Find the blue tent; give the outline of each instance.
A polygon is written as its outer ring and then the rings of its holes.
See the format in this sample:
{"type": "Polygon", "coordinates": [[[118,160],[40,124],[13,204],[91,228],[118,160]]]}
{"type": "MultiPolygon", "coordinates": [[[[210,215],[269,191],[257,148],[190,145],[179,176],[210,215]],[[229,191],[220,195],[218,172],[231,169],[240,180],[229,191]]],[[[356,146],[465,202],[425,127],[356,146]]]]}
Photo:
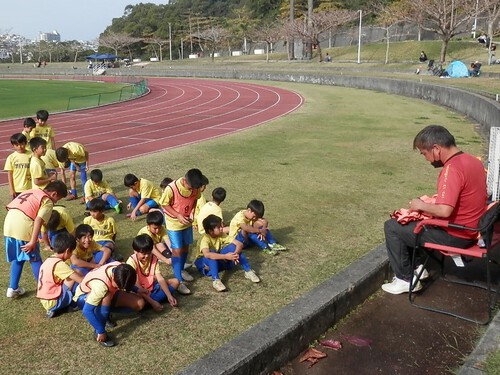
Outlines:
{"type": "Polygon", "coordinates": [[[452,61],[446,69],[446,71],[448,74],[448,76],[454,78],[469,77],[469,74],[467,66],[462,62],[460,61],[452,61]]]}

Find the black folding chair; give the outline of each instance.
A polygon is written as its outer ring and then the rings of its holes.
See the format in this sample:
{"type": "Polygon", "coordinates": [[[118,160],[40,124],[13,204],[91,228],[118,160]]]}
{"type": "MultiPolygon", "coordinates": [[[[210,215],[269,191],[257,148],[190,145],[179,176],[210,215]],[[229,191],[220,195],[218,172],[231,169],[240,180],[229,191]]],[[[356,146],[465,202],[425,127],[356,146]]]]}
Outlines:
{"type": "Polygon", "coordinates": [[[478,228],[471,228],[449,222],[445,220],[435,219],[429,219],[420,221],[414,230],[416,234],[416,240],[415,247],[412,258],[412,269],[415,269],[416,263],[416,255],[421,248],[426,255],[422,269],[416,276],[410,286],[409,295],[409,300],[412,305],[425,310],[436,312],[452,316],[468,321],[480,324],[486,324],[490,322],[492,318],[492,313],[495,306],[499,291],[498,284],[496,288],[492,288],[491,271],[490,266],[494,263],[498,265],[497,259],[493,255],[498,256],[500,249],[500,200],[491,205],[481,219],[478,228]],[[480,288],[487,290],[488,294],[487,302],[488,316],[487,320],[478,320],[471,317],[448,310],[420,304],[416,302],[417,295],[413,290],[422,276],[423,270],[426,266],[431,258],[435,259],[440,265],[440,276],[444,278],[448,282],[480,288]],[[428,227],[455,228],[461,230],[471,230],[480,233],[481,237],[484,242],[484,246],[476,244],[466,249],[459,248],[427,242],[421,243],[421,235],[428,227]],[[458,280],[446,278],[444,270],[445,259],[455,255],[457,255],[466,260],[470,260],[470,258],[482,260],[485,264],[486,268],[486,284],[458,279],[458,280]]]}

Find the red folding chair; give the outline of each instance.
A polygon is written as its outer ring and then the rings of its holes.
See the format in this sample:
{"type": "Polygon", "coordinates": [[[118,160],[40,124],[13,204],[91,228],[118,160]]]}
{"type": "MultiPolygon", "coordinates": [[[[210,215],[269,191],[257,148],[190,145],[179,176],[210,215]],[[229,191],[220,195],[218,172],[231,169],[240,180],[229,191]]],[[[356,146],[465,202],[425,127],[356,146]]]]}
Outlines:
{"type": "Polygon", "coordinates": [[[491,271],[490,267],[492,263],[498,264],[497,260],[492,257],[494,250],[497,257],[500,252],[500,200],[491,205],[481,219],[478,228],[471,228],[449,222],[445,220],[435,219],[428,219],[420,221],[415,228],[416,240],[415,247],[412,258],[412,269],[415,269],[416,263],[416,255],[420,249],[424,249],[423,253],[427,255],[424,260],[422,269],[416,276],[410,286],[409,295],[409,300],[412,305],[425,310],[436,312],[452,316],[468,321],[480,324],[486,324],[490,322],[492,317],[492,312],[495,306],[499,288],[492,288],[491,275],[491,271]],[[471,317],[448,310],[420,304],[416,302],[417,297],[413,290],[420,279],[422,275],[423,270],[431,258],[435,259],[440,265],[440,276],[444,278],[448,282],[480,288],[487,290],[488,294],[487,304],[488,314],[487,320],[478,320],[471,317]],[[422,243],[420,239],[422,234],[427,227],[455,228],[461,230],[471,230],[480,233],[481,237],[484,242],[484,246],[477,244],[465,249],[426,242],[422,243]],[[461,256],[464,260],[477,259],[484,261],[486,268],[486,283],[470,282],[462,279],[457,280],[446,278],[444,270],[445,259],[455,255],[461,256]]]}

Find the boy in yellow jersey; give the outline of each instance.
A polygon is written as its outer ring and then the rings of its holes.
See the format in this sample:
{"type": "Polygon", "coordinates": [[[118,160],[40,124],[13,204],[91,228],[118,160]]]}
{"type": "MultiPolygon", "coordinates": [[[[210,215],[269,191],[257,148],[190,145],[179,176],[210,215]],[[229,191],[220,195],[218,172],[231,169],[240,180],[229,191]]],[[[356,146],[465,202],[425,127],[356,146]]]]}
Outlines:
{"type": "Polygon", "coordinates": [[[60,172],[63,176],[65,167],[64,163],[60,163],[57,159],[55,150],[49,149],[47,149],[45,154],[40,158],[44,161],[47,173],[49,174],[51,173],[55,173],[56,179],[58,176],[58,172],[60,172]]]}
{"type": "MultiPolygon", "coordinates": [[[[208,215],[212,214],[216,216],[220,217],[224,225],[222,210],[220,204],[225,200],[226,196],[226,190],[221,187],[217,187],[212,192],[212,200],[201,207],[197,220],[198,220],[198,232],[202,235],[206,233],[203,227],[203,221],[208,215]]],[[[229,226],[223,226],[224,233],[229,234],[229,226]]]]}
{"type": "Polygon", "coordinates": [[[198,223],[198,217],[200,210],[207,202],[207,201],[203,193],[205,190],[207,185],[203,185],[200,189],[200,197],[197,199],[196,204],[195,210],[193,216],[193,230],[200,230],[198,223]]]}
{"type": "Polygon", "coordinates": [[[117,213],[121,213],[122,209],[122,201],[118,199],[106,180],[103,179],[103,172],[99,169],[93,169],[90,173],[90,179],[86,183],[84,189],[84,195],[87,207],[88,209],[90,201],[96,198],[102,198],[106,203],[106,208],[113,208],[117,213]]]}
{"type": "Polygon", "coordinates": [[[36,124],[36,123],[34,119],[30,117],[27,118],[26,117],[23,123],[23,130],[21,133],[27,138],[27,144],[32,137],[31,135],[34,128],[35,130],[36,124]]]}
{"type": "MultiPolygon", "coordinates": [[[[67,199],[69,200],[73,200],[77,199],[76,179],[75,178],[77,169],[79,170],[82,184],[82,194],[84,194],[84,187],[87,180],[87,172],[89,168],[89,154],[82,144],[75,142],[68,142],[62,146],[56,149],[56,154],[57,160],[61,163],[65,163],[69,160],[71,163],[69,168],[70,170],[70,194],[67,199]]],[[[62,179],[65,183],[66,179],[64,173],[63,173],[62,179]]],[[[82,196],[82,203],[86,202],[82,196]]]]}
{"type": "Polygon", "coordinates": [[[75,230],[75,234],[77,245],[70,259],[72,264],[72,268],[78,269],[84,276],[90,271],[112,261],[111,254],[111,250],[96,243],[94,239],[94,230],[89,224],[79,224],[75,230]]]}
{"type": "Polygon", "coordinates": [[[53,248],[54,254],[45,260],[41,267],[38,282],[37,297],[46,311],[47,317],[51,318],[64,309],[73,307],[76,308],[76,303],[72,302],[73,294],[71,291],[75,283],[81,283],[83,276],[79,272],[71,268],[66,262],[70,257],[76,246],[76,241],[73,235],[66,232],[58,234],[53,241],[53,248]]]}
{"type": "Polygon", "coordinates": [[[61,233],[69,233],[74,236],[75,232],[75,227],[73,219],[67,211],[65,207],[56,205],[53,209],[52,213],[47,223],[41,227],[41,242],[45,244],[50,250],[52,246],[55,236],[61,233]]]}
{"type": "Polygon", "coordinates": [[[67,192],[65,184],[60,181],[55,181],[50,183],[43,189],[31,189],[22,193],[10,202],[6,207],[8,211],[5,218],[3,230],[7,261],[11,263],[9,288],[7,290],[7,297],[14,298],[25,293],[24,288],[19,287],[19,282],[25,261],[29,261],[35,278],[38,280],[39,270],[42,263],[40,253],[38,239],[41,227],[44,224],[49,220],[53,207],[54,203],[66,196],[67,192]]]}
{"type": "Polygon", "coordinates": [[[150,304],[155,311],[159,312],[163,310],[162,303],[168,300],[171,307],[177,306],[177,301],[172,295],[179,285],[179,281],[174,278],[166,280],[161,273],[158,260],[153,253],[154,243],[152,238],[148,234],[143,234],[135,237],[132,244],[134,254],[128,258],[127,263],[135,269],[137,274],[137,280],[136,285],[138,294],[143,297],[146,302],[150,304]]]}
{"type": "Polygon", "coordinates": [[[200,190],[201,186],[208,184],[208,180],[199,169],[192,169],[187,172],[185,176],[172,182],[166,187],[160,200],[160,203],[165,213],[167,233],[171,243],[172,259],[172,265],[175,276],[181,283],[178,289],[179,293],[184,294],[191,294],[189,288],[185,285],[184,280],[188,281],[192,281],[193,277],[184,270],[188,255],[189,247],[193,242],[193,232],[192,227],[193,215],[197,200],[201,195],[200,190]]]}
{"type": "Polygon", "coordinates": [[[36,137],[40,137],[44,139],[47,143],[47,149],[51,149],[56,150],[55,139],[55,133],[53,127],[47,123],[49,116],[48,111],[44,110],[40,110],[36,112],[36,127],[32,130],[31,134],[31,138],[36,137]]]}
{"type": "Polygon", "coordinates": [[[194,263],[202,275],[211,276],[213,288],[220,292],[225,291],[226,287],[221,281],[219,277],[219,271],[233,269],[236,264],[240,264],[245,272],[245,278],[255,283],[259,283],[260,279],[251,268],[246,258],[242,252],[244,237],[244,233],[239,232],[235,239],[231,240],[228,235],[223,233],[223,225],[220,217],[213,215],[208,215],[203,221],[203,225],[205,232],[200,242],[200,248],[194,263]]]}
{"type": "Polygon", "coordinates": [[[131,218],[131,220],[135,220],[139,216],[143,214],[147,214],[151,208],[159,208],[159,201],[161,197],[161,192],[159,188],[150,181],[136,176],[132,174],[128,174],[124,176],[124,185],[129,188],[129,196],[130,202],[127,206],[128,210],[132,209],[131,213],[126,216],[131,218]]]}
{"type": "Polygon", "coordinates": [[[154,247],[152,251],[154,256],[155,256],[161,261],[167,264],[171,264],[171,258],[170,260],[171,253],[170,248],[171,244],[165,229],[164,224],[164,217],[161,211],[157,210],[153,210],[148,213],[146,217],[146,226],[139,230],[138,235],[146,234],[152,238],[154,245],[154,247]]]}
{"type": "Polygon", "coordinates": [[[115,247],[115,243],[117,232],[116,224],[114,218],[105,215],[104,213],[106,205],[106,202],[100,198],[96,198],[89,201],[88,208],[90,212],[90,216],[84,219],[83,223],[91,226],[94,231],[94,239],[100,246],[110,249],[112,253],[115,247]]]}
{"type": "Polygon", "coordinates": [[[238,234],[242,230],[247,233],[246,239],[244,243],[244,247],[249,247],[252,243],[257,245],[265,253],[272,255],[277,255],[277,252],[286,250],[287,248],[277,243],[268,227],[268,221],[263,217],[265,209],[263,202],[254,199],[249,202],[246,209],[238,212],[233,218],[230,223],[229,236],[234,239],[238,234]]]}
{"type": "Polygon", "coordinates": [[[26,138],[22,133],[17,133],[11,136],[10,141],[15,151],[6,157],[4,169],[8,174],[9,195],[11,199],[13,199],[22,192],[23,192],[31,188],[30,161],[31,157],[31,153],[27,152],[26,148],[27,144],[26,138]]]}
{"type": "Polygon", "coordinates": [[[45,164],[41,158],[45,154],[46,150],[46,141],[39,137],[35,137],[30,140],[30,146],[32,153],[32,157],[30,161],[30,171],[32,186],[32,188],[36,188],[43,189],[48,183],[56,180],[56,176],[55,173],[47,174],[45,164]]]}

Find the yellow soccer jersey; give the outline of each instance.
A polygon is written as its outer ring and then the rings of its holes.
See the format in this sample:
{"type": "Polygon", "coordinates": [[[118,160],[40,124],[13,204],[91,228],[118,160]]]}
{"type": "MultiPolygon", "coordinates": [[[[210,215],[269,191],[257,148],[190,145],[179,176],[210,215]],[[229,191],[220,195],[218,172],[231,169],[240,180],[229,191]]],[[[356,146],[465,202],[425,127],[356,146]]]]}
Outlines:
{"type": "MultiPolygon", "coordinates": [[[[72,275],[75,272],[66,262],[62,261],[57,263],[54,269],[54,273],[55,277],[54,278],[56,282],[62,282],[72,275]]],[[[55,307],[57,303],[57,299],[50,300],[40,299],[42,305],[47,311],[55,307]]]]}
{"type": "Polygon", "coordinates": [[[210,250],[215,250],[216,252],[220,252],[220,250],[232,242],[232,240],[227,234],[223,234],[217,237],[212,237],[208,234],[204,234],[201,238],[199,244],[199,248],[197,258],[204,256],[202,250],[207,248],[210,250]]]}
{"type": "MultiPolygon", "coordinates": [[[[150,257],[148,262],[145,263],[139,262],[141,269],[143,273],[147,272],[150,266],[152,257],[150,257]]],[[[136,264],[132,257],[129,257],[126,262],[126,263],[130,265],[137,271],[136,264]]],[[[161,274],[160,268],[159,266],[159,262],[157,262],[154,270],[153,273],[155,275],[161,274]]]]}
{"type": "Polygon", "coordinates": [[[154,185],[151,181],[141,178],[139,180],[139,187],[138,192],[141,196],[141,198],[148,198],[152,199],[158,203],[159,203],[161,196],[162,196],[160,188],[154,185]]]}
{"type": "MultiPolygon", "coordinates": [[[[192,226],[191,224],[183,225],[178,220],[173,218],[166,214],[165,213],[166,225],[167,230],[177,231],[186,229],[192,226]]],[[[161,206],[167,206],[171,205],[172,200],[174,196],[173,190],[170,188],[166,188],[163,193],[159,202],[161,206]]],[[[185,188],[182,183],[182,178],[176,180],[175,183],[181,195],[187,197],[191,195],[192,190],[185,188]]],[[[197,197],[198,198],[200,197],[201,193],[197,197]]]]}
{"type": "Polygon", "coordinates": [[[203,228],[203,220],[207,217],[212,214],[219,217],[223,219],[221,207],[213,202],[207,202],[206,204],[202,206],[200,210],[197,218],[198,232],[201,234],[205,234],[205,230],[203,228]]]}
{"type": "Polygon", "coordinates": [[[199,224],[198,223],[198,217],[200,210],[207,202],[205,197],[201,191],[198,199],[197,200],[195,209],[193,217],[193,223],[199,224]]]}
{"type": "Polygon", "coordinates": [[[78,241],[77,240],[77,245],[75,249],[72,254],[73,255],[79,259],[84,260],[82,261],[90,262],[93,258],[93,253],[101,250],[101,246],[94,241],[96,240],[94,240],[88,249],[83,249],[80,245],[78,241]]]}
{"type": "Polygon", "coordinates": [[[37,124],[35,128],[31,131],[30,136],[31,138],[36,137],[40,137],[46,140],[47,142],[47,149],[53,149],[53,139],[55,139],[55,133],[53,127],[47,124],[43,125],[37,124]]]}
{"type": "Polygon", "coordinates": [[[102,221],[98,221],[90,216],[84,219],[83,223],[91,226],[94,230],[94,235],[93,239],[97,242],[98,241],[110,241],[114,242],[114,238],[117,232],[116,226],[114,218],[105,216],[102,221]]]}
{"type": "Polygon", "coordinates": [[[22,153],[18,152],[14,152],[7,156],[5,161],[4,170],[12,173],[13,184],[15,192],[19,193],[32,188],[31,176],[30,171],[30,164],[31,154],[27,152],[22,153]]]}
{"type": "MultiPolygon", "coordinates": [[[[21,211],[17,209],[12,209],[7,212],[4,223],[4,228],[3,235],[9,237],[23,241],[30,241],[34,226],[34,221],[31,219],[21,211]]],[[[50,217],[53,207],[53,203],[49,198],[45,198],[42,202],[36,217],[41,217],[44,223],[46,223],[50,217]]]]}
{"type": "Polygon", "coordinates": [[[85,197],[86,201],[89,201],[91,197],[92,198],[96,198],[100,197],[104,194],[109,194],[113,193],[112,189],[109,187],[108,183],[104,180],[102,181],[98,184],[93,181],[89,179],[85,184],[84,189],[85,197]]]}
{"type": "Polygon", "coordinates": [[[253,225],[253,221],[246,218],[244,214],[246,210],[241,210],[234,216],[230,223],[229,230],[229,237],[232,239],[236,238],[237,235],[241,228],[241,224],[244,223],[251,226],[253,225]]]}
{"type": "MultiPolygon", "coordinates": [[[[100,305],[102,300],[107,294],[109,290],[107,286],[103,281],[98,279],[94,279],[88,283],[90,290],[85,300],[87,304],[88,303],[94,306],[100,305]]],[[[79,285],[76,289],[73,299],[76,303],[80,295],[84,294],[79,285]]],[[[106,272],[108,277],[112,278],[114,267],[109,267],[106,272]]]]}
{"type": "Polygon", "coordinates": [[[31,132],[29,132],[25,130],[24,129],[21,133],[25,136],[27,140],[27,144],[29,145],[29,142],[31,138],[31,132]]]}
{"type": "Polygon", "coordinates": [[[55,150],[49,149],[47,149],[45,155],[41,157],[45,164],[46,169],[51,169],[64,168],[64,164],[59,162],[58,161],[56,155],[55,150]]]}
{"type": "Polygon", "coordinates": [[[83,163],[87,161],[86,151],[83,145],[79,143],[75,142],[69,142],[61,146],[68,150],[68,159],[72,162],[79,163],[83,163]]]}
{"type": "MultiPolygon", "coordinates": [[[[75,231],[75,227],[74,222],[72,218],[67,211],[64,206],[55,206],[54,205],[53,210],[58,212],[60,216],[60,222],[56,230],[60,230],[64,228],[70,233],[72,233],[75,231]]],[[[44,225],[41,230],[45,233],[47,230],[46,226],[44,225]]]]}
{"type": "Polygon", "coordinates": [[[166,229],[163,227],[161,227],[159,233],[157,234],[153,234],[153,233],[149,231],[148,226],[144,226],[146,227],[141,228],[137,234],[137,235],[146,234],[152,238],[155,245],[164,241],[167,236],[166,229]]]}
{"type": "Polygon", "coordinates": [[[46,172],[45,163],[40,159],[33,156],[31,159],[30,164],[30,171],[32,187],[30,188],[36,188],[43,189],[48,185],[49,181],[48,181],[44,184],[40,185],[36,185],[35,183],[35,179],[37,178],[42,179],[48,179],[49,177],[47,173],[46,172]]]}

